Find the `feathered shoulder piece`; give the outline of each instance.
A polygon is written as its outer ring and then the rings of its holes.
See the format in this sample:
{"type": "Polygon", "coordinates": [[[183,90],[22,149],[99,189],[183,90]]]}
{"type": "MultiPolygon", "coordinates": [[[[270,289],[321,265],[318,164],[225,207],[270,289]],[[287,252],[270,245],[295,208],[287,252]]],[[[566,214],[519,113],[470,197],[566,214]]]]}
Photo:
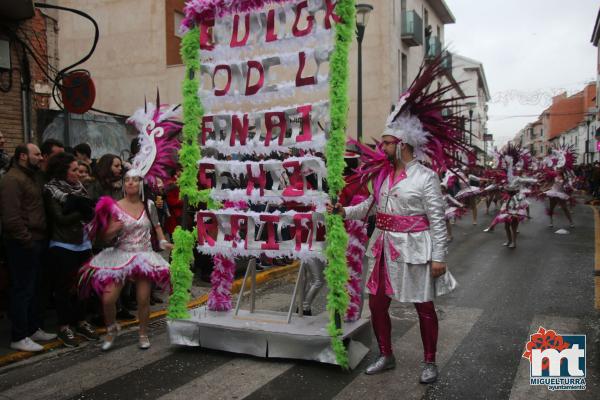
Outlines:
{"type": "Polygon", "coordinates": [[[387,121],[383,135],[391,135],[412,146],[418,159],[426,159],[435,171],[442,172],[461,160],[454,160],[454,154],[470,154],[471,150],[461,141],[464,130],[462,120],[459,114],[462,110],[457,109],[454,105],[462,103],[468,96],[451,94],[455,87],[452,83],[443,83],[446,72],[443,62],[446,55],[443,53],[435,59],[422,65],[417,76],[407,91],[403,93],[387,121]]]}
{"type": "Polygon", "coordinates": [[[182,128],[182,124],[172,120],[180,117],[180,110],[179,105],[161,105],[158,93],[156,105],[147,102],[144,108],[136,111],[126,122],[135,125],[139,132],[139,139],[140,149],[132,161],[132,170],[139,176],[143,177],[151,187],[156,187],[158,178],[164,181],[170,177],[170,169],[177,166],[177,153],[181,145],[178,136],[182,128]]]}
{"type": "Polygon", "coordinates": [[[109,196],[101,196],[95,208],[94,218],[89,223],[85,225],[85,230],[90,240],[94,241],[97,238],[98,234],[105,230],[108,226],[111,218],[117,218],[117,207],[116,201],[109,196]]]}
{"type": "Polygon", "coordinates": [[[348,139],[348,145],[357,147],[359,152],[360,165],[348,179],[347,182],[352,183],[358,182],[362,185],[367,185],[371,180],[373,183],[373,194],[378,200],[380,188],[383,182],[393,169],[392,163],[381,149],[380,143],[376,141],[374,149],[353,139],[348,139]]]}

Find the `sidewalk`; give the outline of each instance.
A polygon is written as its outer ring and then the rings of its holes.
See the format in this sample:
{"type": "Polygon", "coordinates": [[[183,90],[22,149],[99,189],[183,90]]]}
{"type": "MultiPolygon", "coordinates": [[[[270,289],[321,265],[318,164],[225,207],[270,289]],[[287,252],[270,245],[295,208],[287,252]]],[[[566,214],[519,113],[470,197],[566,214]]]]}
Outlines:
{"type": "MultiPolygon", "coordinates": [[[[62,343],[57,340],[44,343],[39,343],[44,346],[45,350],[38,353],[16,351],[10,348],[10,322],[5,314],[0,319],[0,367],[19,361],[63,347],[62,343]]],[[[296,262],[290,265],[281,267],[274,267],[261,272],[257,273],[256,282],[258,287],[275,279],[297,272],[300,263],[296,262]]],[[[195,280],[191,290],[192,295],[192,299],[188,305],[189,308],[199,307],[207,302],[211,284],[195,280]]],[[[167,313],[168,297],[168,293],[159,293],[159,297],[163,300],[163,304],[157,303],[151,307],[150,316],[150,320],[165,317],[167,313]]],[[[56,314],[54,310],[47,310],[45,331],[54,333],[57,331],[56,324],[56,314]]],[[[238,293],[240,289],[245,270],[243,270],[239,279],[235,280],[232,289],[232,293],[238,293]]],[[[136,319],[134,320],[123,320],[119,322],[123,328],[135,326],[140,322],[136,319]]],[[[106,329],[100,328],[97,331],[102,334],[106,329]]],[[[137,311],[132,311],[132,314],[137,315],[137,311]]]]}

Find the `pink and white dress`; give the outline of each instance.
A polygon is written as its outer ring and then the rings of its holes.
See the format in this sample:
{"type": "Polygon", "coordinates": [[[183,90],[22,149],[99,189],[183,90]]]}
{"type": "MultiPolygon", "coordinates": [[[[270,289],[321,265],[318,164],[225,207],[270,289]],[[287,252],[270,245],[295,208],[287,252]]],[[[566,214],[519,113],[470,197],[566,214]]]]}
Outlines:
{"type": "Polygon", "coordinates": [[[545,191],[544,193],[546,197],[552,197],[557,198],[563,200],[569,200],[571,196],[567,192],[566,187],[568,187],[569,183],[564,181],[563,179],[556,177],[550,190],[545,191]]]}
{"type": "Polygon", "coordinates": [[[520,193],[516,193],[516,194],[509,196],[503,203],[499,212],[496,216],[492,222],[492,227],[499,223],[510,222],[515,220],[522,221],[527,217],[527,210],[528,204],[524,196],[520,193]]]}
{"type": "Polygon", "coordinates": [[[449,194],[444,195],[444,200],[446,201],[445,212],[445,216],[446,220],[449,220],[462,217],[466,211],[464,208],[465,206],[449,194]]]}
{"type": "MultiPolygon", "coordinates": [[[[92,289],[101,295],[107,287],[113,284],[123,284],[128,279],[134,280],[141,278],[151,280],[163,289],[170,287],[170,278],[169,263],[159,254],[152,249],[151,238],[151,230],[153,225],[158,227],[158,219],[156,214],[151,211],[150,217],[145,210],[137,217],[131,215],[121,208],[115,202],[111,206],[111,213],[113,217],[123,222],[124,226],[116,239],[115,245],[103,250],[82,267],[80,274],[80,289],[85,293],[92,289]],[[154,219],[152,224],[150,218],[154,219]]],[[[149,202],[149,210],[156,210],[153,204],[149,202]]]]}
{"type": "Polygon", "coordinates": [[[462,172],[459,175],[461,179],[459,179],[460,190],[456,193],[455,198],[460,201],[464,201],[474,197],[478,196],[482,193],[482,189],[478,187],[469,185],[468,183],[470,180],[474,180],[478,182],[480,181],[480,178],[474,175],[469,175],[468,179],[462,172]]]}

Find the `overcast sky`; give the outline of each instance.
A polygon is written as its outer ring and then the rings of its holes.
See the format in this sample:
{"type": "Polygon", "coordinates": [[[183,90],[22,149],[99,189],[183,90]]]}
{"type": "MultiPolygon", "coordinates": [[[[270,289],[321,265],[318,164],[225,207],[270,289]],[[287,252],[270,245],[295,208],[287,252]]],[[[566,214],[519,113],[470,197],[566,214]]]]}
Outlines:
{"type": "Polygon", "coordinates": [[[598,0],[445,0],[457,20],[455,24],[446,25],[445,32],[446,43],[451,51],[477,60],[483,63],[492,99],[489,104],[488,131],[495,136],[495,145],[500,146],[510,139],[528,122],[534,121],[536,117],[514,117],[522,115],[537,115],[550,104],[551,96],[566,91],[571,94],[581,90],[588,81],[595,80],[597,48],[592,45],[590,41],[599,5],[598,0]]]}

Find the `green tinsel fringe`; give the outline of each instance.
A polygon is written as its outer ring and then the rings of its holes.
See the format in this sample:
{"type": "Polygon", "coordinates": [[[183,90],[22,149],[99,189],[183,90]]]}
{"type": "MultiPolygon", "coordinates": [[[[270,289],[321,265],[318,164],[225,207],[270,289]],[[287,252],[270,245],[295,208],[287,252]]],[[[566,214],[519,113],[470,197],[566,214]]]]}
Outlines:
{"type": "MultiPolygon", "coordinates": [[[[330,60],[330,105],[331,131],[328,139],[326,151],[328,174],[328,184],[331,197],[336,198],[345,185],[343,171],[345,166],[344,157],[346,142],[346,127],[348,104],[348,80],[349,74],[348,57],[350,45],[354,37],[355,27],[355,0],[338,0],[335,13],[341,17],[342,23],[336,24],[336,41],[334,50],[330,60]]],[[[335,353],[337,363],[344,368],[349,368],[347,350],[341,339],[343,331],[335,326],[336,313],[342,320],[348,306],[349,298],[346,288],[348,273],[346,262],[346,252],[348,239],[342,219],[339,215],[326,215],[327,239],[327,251],[328,265],[325,271],[325,275],[329,290],[327,298],[327,309],[330,315],[330,321],[327,327],[328,332],[332,339],[332,347],[335,353]]]]}
{"type": "Polygon", "coordinates": [[[170,269],[172,289],[172,293],[169,300],[168,313],[168,317],[172,319],[185,319],[190,317],[187,307],[187,305],[190,300],[190,289],[192,285],[193,275],[190,266],[193,261],[193,250],[196,239],[196,231],[193,232],[187,231],[178,226],[173,233],[174,248],[171,255],[172,259],[170,269]]]}

